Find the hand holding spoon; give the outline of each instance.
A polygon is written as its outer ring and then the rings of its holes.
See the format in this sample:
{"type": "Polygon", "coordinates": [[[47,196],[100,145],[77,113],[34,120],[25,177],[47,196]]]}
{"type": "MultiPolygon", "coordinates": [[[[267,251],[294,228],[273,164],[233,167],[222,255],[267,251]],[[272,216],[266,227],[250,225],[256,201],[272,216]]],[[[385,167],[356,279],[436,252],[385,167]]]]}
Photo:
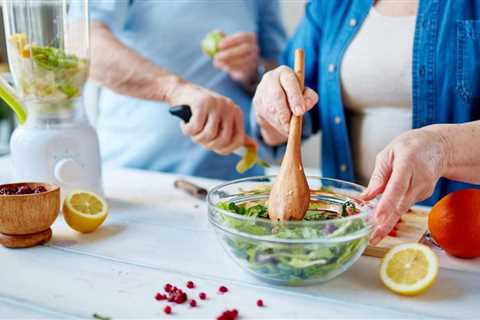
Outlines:
{"type": "MultiPolygon", "coordinates": [[[[303,168],[301,156],[302,116],[298,116],[292,115],[289,132],[286,152],[282,161],[280,171],[271,191],[268,202],[268,211],[270,219],[275,221],[296,220],[302,220],[308,208],[310,200],[310,192],[303,168]]],[[[302,48],[295,51],[295,64],[294,68],[301,90],[304,91],[304,52],[302,48]]]]}

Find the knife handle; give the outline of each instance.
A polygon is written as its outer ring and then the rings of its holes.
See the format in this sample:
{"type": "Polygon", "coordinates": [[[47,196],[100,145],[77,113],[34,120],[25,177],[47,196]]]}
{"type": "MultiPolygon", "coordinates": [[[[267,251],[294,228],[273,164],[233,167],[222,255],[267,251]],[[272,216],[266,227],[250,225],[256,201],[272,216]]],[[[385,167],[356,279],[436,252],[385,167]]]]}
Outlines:
{"type": "Polygon", "coordinates": [[[188,105],[180,105],[172,107],[169,110],[170,114],[171,114],[179,118],[185,122],[186,123],[188,123],[190,120],[192,116],[192,112],[190,106],[188,105]]]}
{"type": "Polygon", "coordinates": [[[206,196],[207,196],[208,192],[205,188],[198,186],[186,180],[182,179],[179,179],[174,181],[174,187],[178,189],[182,190],[191,195],[199,199],[204,200],[205,200],[206,196]]]}

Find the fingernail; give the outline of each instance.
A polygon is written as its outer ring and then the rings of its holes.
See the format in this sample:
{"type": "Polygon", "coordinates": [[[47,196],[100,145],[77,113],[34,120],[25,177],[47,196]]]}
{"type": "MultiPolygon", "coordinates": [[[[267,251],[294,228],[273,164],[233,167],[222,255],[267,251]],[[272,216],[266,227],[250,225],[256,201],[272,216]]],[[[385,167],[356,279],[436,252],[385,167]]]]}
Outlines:
{"type": "Polygon", "coordinates": [[[297,116],[302,114],[304,113],[304,109],[300,104],[296,104],[294,107],[294,111],[297,116]]]}

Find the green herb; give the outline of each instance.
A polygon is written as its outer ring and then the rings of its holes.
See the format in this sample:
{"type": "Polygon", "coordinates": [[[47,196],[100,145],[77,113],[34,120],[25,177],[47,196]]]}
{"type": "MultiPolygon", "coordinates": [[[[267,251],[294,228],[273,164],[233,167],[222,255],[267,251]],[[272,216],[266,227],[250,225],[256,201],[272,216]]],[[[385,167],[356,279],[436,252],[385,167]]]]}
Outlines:
{"type": "Polygon", "coordinates": [[[353,214],[358,212],[356,211],[358,211],[355,204],[351,201],[347,201],[343,203],[342,208],[342,217],[345,217],[353,214]]]}
{"type": "Polygon", "coordinates": [[[42,47],[32,46],[31,51],[32,57],[36,64],[44,69],[52,71],[60,69],[71,69],[76,67],[78,63],[78,59],[75,55],[71,55],[67,54],[62,50],[56,48],[50,47],[42,47]]]}

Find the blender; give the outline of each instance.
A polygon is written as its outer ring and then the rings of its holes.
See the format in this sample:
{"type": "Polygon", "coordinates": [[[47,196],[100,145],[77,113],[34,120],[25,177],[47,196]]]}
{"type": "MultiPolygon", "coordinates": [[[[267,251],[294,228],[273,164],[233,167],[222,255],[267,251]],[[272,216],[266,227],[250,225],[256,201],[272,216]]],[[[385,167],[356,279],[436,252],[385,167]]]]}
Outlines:
{"type": "Polygon", "coordinates": [[[0,95],[17,114],[19,125],[11,137],[11,157],[13,161],[15,181],[26,181],[47,182],[60,186],[64,195],[74,189],[83,189],[103,194],[101,179],[101,166],[97,133],[87,119],[83,104],[82,94],[84,85],[88,77],[89,63],[89,31],[88,0],[3,0],[4,23],[10,71],[13,77],[13,89],[5,79],[0,79],[0,95]]]}

